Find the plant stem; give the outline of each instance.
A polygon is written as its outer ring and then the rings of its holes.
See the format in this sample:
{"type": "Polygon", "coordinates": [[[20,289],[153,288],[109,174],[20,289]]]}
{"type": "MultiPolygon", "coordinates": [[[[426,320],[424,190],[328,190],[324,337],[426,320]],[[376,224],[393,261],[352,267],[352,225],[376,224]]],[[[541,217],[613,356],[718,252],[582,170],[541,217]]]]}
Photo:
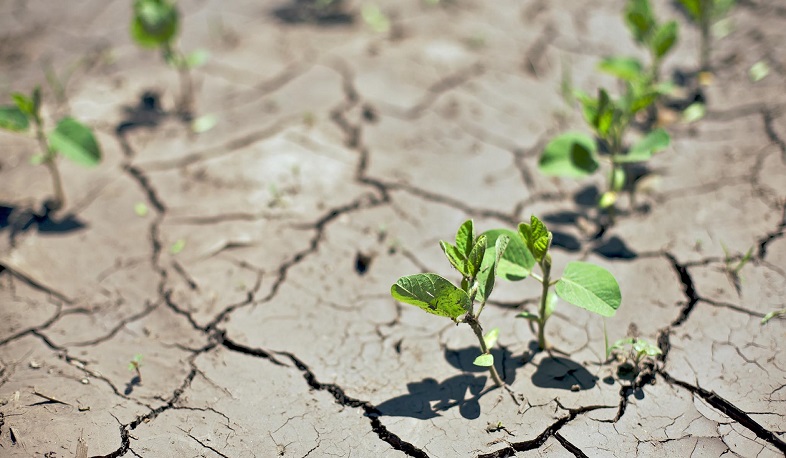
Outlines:
{"type": "MultiPolygon", "coordinates": [[[[489,354],[490,352],[484,340],[482,328],[478,320],[473,316],[470,313],[465,320],[473,330],[479,342],[483,354],[489,354]]],[[[497,386],[504,388],[505,384],[498,373],[493,363],[492,365],[488,367],[491,377],[497,386]]]]}
{"type": "Polygon", "coordinates": [[[700,57],[700,71],[705,72],[710,72],[710,50],[711,32],[710,28],[712,19],[713,0],[701,0],[700,11],[701,11],[700,22],[701,40],[700,57]]]}
{"type": "Polygon", "coordinates": [[[548,350],[548,345],[545,336],[545,326],[547,319],[546,314],[546,310],[548,299],[548,294],[550,286],[550,264],[542,261],[541,268],[543,272],[542,289],[541,300],[539,312],[538,329],[538,344],[541,350],[548,350]]]}
{"type": "Polygon", "coordinates": [[[191,119],[193,114],[193,84],[188,63],[184,54],[170,44],[166,44],[163,48],[164,59],[178,71],[180,83],[180,93],[176,101],[176,112],[183,120],[187,121],[191,119]]]}
{"type": "Polygon", "coordinates": [[[43,163],[49,171],[52,178],[54,192],[55,194],[52,211],[57,211],[65,206],[65,195],[63,190],[61,178],[56,163],[56,154],[50,148],[46,139],[40,117],[36,114],[33,118],[36,126],[36,137],[43,156],[44,156],[43,163]]]}

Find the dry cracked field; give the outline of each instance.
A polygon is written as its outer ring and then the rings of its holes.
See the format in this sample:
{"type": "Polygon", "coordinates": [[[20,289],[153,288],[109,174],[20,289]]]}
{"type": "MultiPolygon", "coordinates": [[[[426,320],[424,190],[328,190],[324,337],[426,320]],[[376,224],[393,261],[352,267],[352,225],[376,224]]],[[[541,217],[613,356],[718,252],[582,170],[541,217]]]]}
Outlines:
{"type": "MultiPolygon", "coordinates": [[[[762,326],[763,315],[786,306],[786,9],[780,0],[740,0],[730,15],[734,28],[713,50],[714,80],[706,89],[707,115],[696,123],[669,125],[673,144],[647,165],[654,182],[641,211],[621,215],[615,225],[596,235],[591,229],[600,176],[579,181],[544,178],[535,166],[545,143],[558,132],[585,129],[579,111],[563,102],[559,88],[569,67],[573,86],[591,91],[612,81],[593,70],[603,56],[639,54],[620,17],[624,1],[531,0],[504,2],[454,0],[432,5],[416,0],[380,2],[393,26],[388,33],[375,33],[358,14],[361,3],[346,4],[348,14],[322,17],[303,2],[181,0],[183,49],[208,49],[210,61],[194,71],[196,113],[217,115],[216,127],[197,135],[170,113],[179,80],[155,53],[138,49],[129,39],[130,1],[75,0],[66,2],[0,0],[0,102],[9,103],[11,93],[43,85],[48,119],[67,112],[95,128],[105,159],[92,170],[61,161],[68,203],[55,217],[41,217],[39,208],[52,191],[46,169],[29,164],[36,142],[22,136],[0,132],[0,456],[70,457],[86,445],[90,457],[478,457],[783,456],[786,451],[786,321],[777,318],[762,326]],[[483,324],[502,329],[495,358],[512,393],[497,388],[472,362],[479,349],[470,329],[394,301],[388,291],[399,276],[427,270],[455,279],[437,244],[470,217],[479,228],[512,227],[532,214],[542,217],[555,234],[555,269],[580,258],[606,267],[620,280],[624,303],[606,325],[612,341],[632,334],[657,344],[663,353],[646,378],[627,380],[605,359],[602,319],[561,303],[547,332],[565,355],[533,352],[533,333],[516,312],[532,305],[539,291],[530,284],[499,282],[483,324]],[[739,292],[728,272],[724,245],[734,263],[752,246],[754,258],[740,270],[739,292]],[[761,59],[770,63],[770,75],[754,84],[747,70],[761,59]],[[61,98],[46,81],[44,69],[54,70],[64,88],[61,98]],[[134,355],[142,355],[141,380],[128,366],[134,355]]],[[[665,66],[667,72],[696,69],[699,33],[668,1],[654,1],[659,16],[680,21],[681,39],[665,66]]]]}

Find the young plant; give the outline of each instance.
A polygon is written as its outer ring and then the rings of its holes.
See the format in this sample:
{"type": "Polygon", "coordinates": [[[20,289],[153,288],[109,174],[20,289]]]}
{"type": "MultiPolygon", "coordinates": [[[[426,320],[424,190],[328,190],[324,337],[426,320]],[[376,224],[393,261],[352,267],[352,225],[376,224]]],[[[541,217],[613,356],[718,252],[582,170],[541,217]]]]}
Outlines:
{"type": "Polygon", "coordinates": [[[134,41],[141,47],[147,49],[158,49],[166,63],[178,71],[180,82],[180,94],[176,102],[176,111],[183,120],[190,121],[193,115],[193,85],[190,70],[203,64],[207,59],[207,52],[198,50],[186,55],[179,48],[176,44],[177,35],[179,30],[180,15],[174,3],[167,0],[134,0],[133,9],[133,17],[130,27],[130,33],[134,41]]]}
{"type": "Polygon", "coordinates": [[[143,383],[142,382],[141,370],[142,362],[142,354],[138,354],[129,362],[128,369],[131,372],[135,372],[139,384],[143,383]]]}
{"type": "Polygon", "coordinates": [[[538,313],[524,312],[517,316],[526,319],[537,326],[538,345],[543,351],[551,348],[546,339],[545,328],[547,321],[551,317],[557,302],[557,296],[569,303],[605,317],[613,316],[621,303],[621,295],[619,286],[613,275],[604,268],[586,262],[574,261],[568,263],[559,279],[552,279],[552,259],[550,249],[553,235],[539,219],[533,215],[529,224],[521,223],[518,229],[520,238],[541,271],[541,275],[531,272],[530,276],[541,283],[542,289],[538,313]]]}
{"type": "Polygon", "coordinates": [[[625,143],[625,135],[636,114],[647,108],[655,101],[659,94],[655,87],[627,81],[627,90],[622,96],[616,99],[611,98],[605,89],[600,89],[597,99],[577,90],[576,96],[582,106],[584,118],[598,140],[584,133],[570,132],[558,136],[546,145],[538,164],[539,169],[544,175],[580,178],[588,176],[596,172],[600,167],[599,152],[606,153],[604,158],[609,165],[607,190],[599,197],[598,208],[608,211],[612,223],[618,194],[626,188],[630,190],[632,208],[634,204],[634,187],[627,180],[624,164],[646,162],[656,153],[668,147],[670,138],[667,132],[660,128],[653,130],[628,148],[625,143]]]}
{"type": "Polygon", "coordinates": [[[446,279],[434,273],[416,274],[399,278],[391,288],[391,295],[398,301],[417,306],[428,313],[449,318],[457,324],[466,323],[473,331],[479,342],[481,353],[474,361],[475,365],[487,367],[491,377],[498,387],[505,385],[494,365],[494,359],[490,351],[498,339],[499,329],[495,328],[484,335],[480,320],[480,316],[493,289],[502,257],[508,247],[511,237],[505,233],[511,231],[494,231],[476,236],[472,220],[468,220],[460,226],[456,234],[455,245],[445,241],[440,241],[440,245],[449,262],[463,276],[457,287],[446,279]]]}
{"type": "Polygon", "coordinates": [[[606,346],[606,355],[607,361],[613,354],[622,363],[618,370],[619,373],[632,375],[632,378],[636,378],[640,373],[648,367],[653,367],[656,358],[662,354],[660,348],[642,339],[633,337],[621,339],[616,342],[610,347],[606,346]]]}
{"type": "Polygon", "coordinates": [[[762,325],[766,324],[772,319],[777,317],[786,316],[786,308],[784,309],[783,309],[772,311],[768,313],[762,318],[761,323],[762,325]]]}
{"type": "Polygon", "coordinates": [[[64,207],[66,200],[61,178],[57,164],[57,158],[61,155],[78,164],[89,167],[97,165],[101,159],[101,150],[90,128],[70,117],[66,116],[59,120],[55,128],[46,134],[43,120],[41,116],[41,89],[37,86],[30,96],[19,93],[12,94],[14,105],[0,106],[0,128],[14,132],[27,132],[32,122],[35,136],[39,147],[39,153],[31,158],[32,162],[43,165],[49,170],[52,180],[55,197],[45,205],[48,210],[54,212],[64,207]]]}
{"type": "Polygon", "coordinates": [[[700,30],[701,41],[700,48],[699,68],[700,72],[707,74],[711,71],[711,51],[712,41],[711,31],[712,25],[722,19],[734,5],[735,0],[679,0],[679,2],[687,12],[689,17],[697,24],[700,30]]]}
{"type": "Polygon", "coordinates": [[[724,252],[725,262],[725,266],[723,270],[726,274],[730,282],[734,287],[738,295],[741,296],[741,287],[742,279],[740,275],[740,272],[745,265],[752,259],[753,251],[753,246],[735,263],[734,256],[732,256],[725,245],[721,242],[721,246],[724,252]]]}

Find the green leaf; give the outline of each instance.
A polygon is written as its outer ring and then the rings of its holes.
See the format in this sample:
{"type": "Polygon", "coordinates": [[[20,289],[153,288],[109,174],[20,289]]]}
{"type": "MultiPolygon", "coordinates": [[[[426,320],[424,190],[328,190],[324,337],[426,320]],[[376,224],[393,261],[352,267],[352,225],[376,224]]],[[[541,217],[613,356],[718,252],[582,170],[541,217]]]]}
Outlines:
{"type": "Polygon", "coordinates": [[[419,307],[429,313],[440,316],[448,317],[454,320],[472,310],[472,304],[467,293],[439,275],[431,273],[418,274],[402,277],[391,287],[391,294],[396,300],[419,307]]]}
{"type": "Polygon", "coordinates": [[[373,4],[366,4],[362,7],[361,14],[363,19],[366,23],[374,32],[381,33],[387,32],[391,26],[390,21],[385,13],[377,6],[373,4]]]}
{"type": "Polygon", "coordinates": [[[21,112],[30,117],[34,117],[36,112],[36,108],[35,101],[31,98],[21,93],[13,93],[12,98],[17,106],[21,112]]]}
{"type": "Polygon", "coordinates": [[[659,59],[665,56],[670,51],[677,39],[678,33],[678,26],[676,21],[670,21],[657,29],[652,38],[650,46],[655,56],[659,59]]]}
{"type": "Polygon", "coordinates": [[[482,354],[475,359],[473,363],[475,365],[483,367],[489,367],[493,365],[494,364],[494,360],[493,355],[489,354],[482,354]]]}
{"type": "Polygon", "coordinates": [[[625,171],[621,168],[613,168],[611,175],[611,190],[615,192],[620,192],[623,188],[625,184],[626,180],[626,175],[625,171]]]}
{"type": "Polygon", "coordinates": [[[23,110],[22,110],[17,106],[0,106],[0,128],[17,132],[25,131],[29,126],[29,121],[23,110]]]}
{"type": "Polygon", "coordinates": [[[460,252],[464,255],[465,258],[468,257],[473,247],[473,243],[475,240],[475,234],[474,225],[472,220],[466,220],[459,228],[456,235],[456,246],[460,252]]]}
{"type": "Polygon", "coordinates": [[[202,133],[210,130],[216,125],[218,121],[218,117],[213,114],[208,114],[198,117],[192,121],[191,126],[192,132],[197,133],[202,133]]]}
{"type": "MultiPolygon", "coordinates": [[[[516,232],[506,229],[496,229],[487,231],[483,233],[487,238],[487,248],[496,244],[497,240],[503,236],[508,238],[508,243],[501,257],[496,264],[496,275],[497,275],[509,281],[516,281],[524,279],[529,276],[536,261],[523,240],[516,232]]],[[[486,258],[493,256],[492,251],[487,249],[486,258]]]]}
{"type": "Polygon", "coordinates": [[[594,140],[586,134],[574,132],[570,132],[558,136],[547,144],[540,158],[538,165],[539,169],[544,175],[577,178],[588,176],[594,172],[599,166],[596,156],[596,148],[594,140]]]}
{"type": "Polygon", "coordinates": [[[769,74],[770,70],[769,66],[766,62],[762,60],[755,63],[749,70],[749,77],[752,82],[757,82],[765,78],[769,74]]]}
{"type": "Polygon", "coordinates": [[[130,29],[132,38],[142,47],[147,48],[155,48],[170,43],[176,35],[178,30],[179,15],[175,5],[165,0],[135,0],[133,7],[134,13],[130,29]]]}
{"type": "Polygon", "coordinates": [[[608,208],[612,206],[616,203],[617,199],[617,192],[613,191],[605,191],[600,197],[598,202],[598,206],[600,209],[604,209],[608,208]]]}
{"type": "Polygon", "coordinates": [[[175,255],[180,253],[181,252],[182,252],[186,245],[186,240],[184,239],[178,239],[171,245],[170,249],[170,253],[175,255]]]}
{"type": "Polygon", "coordinates": [[[636,41],[640,43],[645,43],[650,35],[655,24],[655,20],[652,14],[648,0],[630,0],[627,5],[625,13],[625,20],[636,41]]]}
{"type": "Polygon", "coordinates": [[[139,202],[134,205],[134,211],[136,215],[140,217],[144,217],[148,214],[149,210],[146,204],[142,202],[139,202]]]}
{"type": "Polygon", "coordinates": [[[49,141],[51,148],[75,163],[86,166],[94,166],[101,162],[101,150],[90,128],[89,128],[72,118],[66,117],[61,120],[53,131],[48,134],[49,141]]]}
{"type": "Polygon", "coordinates": [[[472,278],[476,278],[481,266],[486,250],[486,236],[479,236],[477,239],[467,259],[467,270],[469,274],[468,277],[472,278]]]}
{"type": "Polygon", "coordinates": [[[687,123],[691,123],[697,121],[701,119],[705,116],[706,112],[706,107],[703,103],[697,102],[690,105],[684,110],[682,114],[682,118],[683,122],[687,123]]]}
{"type": "Polygon", "coordinates": [[[670,142],[670,136],[664,129],[659,128],[652,131],[647,135],[631,147],[626,155],[620,155],[615,158],[615,162],[619,163],[644,162],[650,159],[654,153],[661,151],[669,146],[670,142]]]}
{"type": "Polygon", "coordinates": [[[486,346],[489,351],[497,342],[500,331],[499,328],[494,328],[488,332],[483,338],[486,346]]]}
{"type": "Polygon", "coordinates": [[[699,22],[701,18],[702,14],[702,6],[701,4],[702,0],[679,0],[680,3],[690,15],[695,22],[699,22]]]}
{"type": "Polygon", "coordinates": [[[530,224],[522,223],[519,224],[519,233],[536,261],[540,263],[542,261],[550,247],[553,235],[547,229],[544,223],[532,214],[530,224]]]}
{"type": "Polygon", "coordinates": [[[555,309],[558,299],[556,295],[551,291],[549,291],[547,296],[545,309],[544,320],[548,320],[553,313],[555,309]]]}
{"type": "Polygon", "coordinates": [[[572,304],[603,316],[613,316],[621,303],[621,295],[619,286],[613,275],[604,268],[586,262],[572,261],[566,267],[562,276],[555,286],[555,290],[559,297],[572,304]]]}
{"type": "Polygon", "coordinates": [[[485,253],[480,270],[477,275],[478,291],[484,303],[487,301],[494,287],[498,268],[501,259],[506,251],[511,239],[508,235],[502,234],[497,236],[493,246],[489,246],[490,243],[486,235],[482,234],[479,238],[484,238],[487,242],[485,253]]]}
{"type": "Polygon", "coordinates": [[[190,53],[185,57],[186,65],[191,69],[200,67],[206,63],[210,57],[210,53],[206,50],[202,49],[198,49],[190,53]]]}
{"type": "Polygon", "coordinates": [[[538,315],[527,311],[524,311],[515,316],[518,318],[522,318],[526,319],[530,321],[539,321],[539,318],[540,319],[538,315]]]}
{"type": "Polygon", "coordinates": [[[638,59],[630,57],[610,57],[601,61],[598,67],[599,70],[626,81],[634,81],[642,78],[643,68],[641,63],[638,59]]]}
{"type": "Polygon", "coordinates": [[[444,241],[440,241],[439,244],[450,263],[463,277],[470,277],[467,266],[467,259],[457,248],[448,242],[444,241]]]}
{"type": "Polygon", "coordinates": [[[780,310],[772,311],[768,313],[762,318],[761,323],[763,325],[770,321],[772,319],[779,316],[786,315],[786,309],[782,309],[784,310],[780,310]]]}
{"type": "Polygon", "coordinates": [[[597,112],[592,124],[598,133],[600,137],[605,138],[609,132],[614,120],[614,115],[615,107],[613,102],[610,98],[607,91],[604,89],[600,89],[598,97],[598,107],[597,112]]]}

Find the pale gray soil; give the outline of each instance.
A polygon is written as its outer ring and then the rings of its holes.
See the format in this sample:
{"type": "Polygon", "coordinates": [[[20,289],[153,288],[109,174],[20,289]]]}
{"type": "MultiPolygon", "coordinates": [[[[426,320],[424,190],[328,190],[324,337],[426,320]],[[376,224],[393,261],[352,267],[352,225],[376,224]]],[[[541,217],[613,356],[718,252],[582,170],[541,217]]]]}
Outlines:
{"type": "MultiPolygon", "coordinates": [[[[0,101],[44,84],[48,120],[68,112],[96,128],[106,159],[95,170],[61,162],[69,206],[52,220],[31,221],[52,188],[45,169],[30,164],[34,140],[0,132],[0,456],[74,456],[81,436],[92,456],[191,457],[478,457],[783,456],[786,450],[786,320],[759,323],[766,313],[786,306],[786,9],[780,0],[744,0],[731,12],[732,32],[716,44],[714,83],[706,89],[708,116],[694,124],[671,124],[672,146],[652,160],[653,186],[638,202],[650,210],[625,214],[599,238],[592,235],[594,187],[603,185],[601,174],[583,181],[546,179],[536,171],[537,158],[548,139],[564,130],[585,130],[578,110],[562,101],[559,84],[568,70],[576,87],[591,91],[613,82],[593,70],[603,55],[638,53],[621,19],[622,1],[527,0],[520,2],[445,0],[433,7],[419,0],[378,2],[394,23],[391,33],[374,33],[359,16],[361,3],[346,2],[355,22],[320,24],[313,12],[300,12],[306,23],[286,23],[272,13],[282,2],[182,0],[184,50],[209,49],[210,61],[194,72],[197,114],[216,114],[217,127],[196,136],[171,113],[178,77],[155,53],[137,49],[127,35],[131,1],[0,1],[0,101]],[[533,333],[515,314],[537,297],[535,282],[500,283],[483,317],[484,327],[502,329],[496,360],[513,394],[499,389],[472,362],[479,350],[470,328],[395,302],[387,291],[399,276],[428,270],[455,279],[437,244],[469,217],[482,229],[513,226],[535,213],[555,231],[555,272],[572,260],[585,259],[611,269],[621,284],[624,304],[606,325],[612,341],[633,333],[658,345],[665,354],[636,382],[618,376],[615,364],[604,364],[602,319],[562,303],[548,326],[552,343],[568,355],[532,354],[533,333]],[[726,273],[723,244],[736,259],[753,246],[753,260],[742,269],[739,293],[726,273]],[[66,98],[59,104],[41,71],[47,61],[63,79],[66,98]],[[158,91],[163,112],[131,113],[145,91],[158,91]],[[751,83],[747,70],[760,59],[769,62],[770,75],[751,83]],[[127,369],[130,359],[142,354],[141,382],[127,369]],[[150,211],[143,217],[134,213],[140,202],[150,211]]],[[[681,21],[681,40],[664,70],[691,72],[696,66],[699,34],[669,2],[654,0],[659,15],[681,21]]]]}

